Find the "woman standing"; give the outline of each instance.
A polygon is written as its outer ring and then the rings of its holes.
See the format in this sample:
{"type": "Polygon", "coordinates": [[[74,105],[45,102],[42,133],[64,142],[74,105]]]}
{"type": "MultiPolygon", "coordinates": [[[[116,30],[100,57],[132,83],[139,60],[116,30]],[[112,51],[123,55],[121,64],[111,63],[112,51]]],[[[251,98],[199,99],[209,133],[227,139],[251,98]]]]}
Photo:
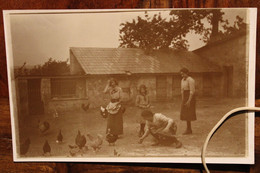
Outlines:
{"type": "Polygon", "coordinates": [[[191,121],[195,121],[196,119],[196,107],[195,88],[195,80],[191,77],[189,75],[189,70],[186,68],[182,68],[180,71],[181,77],[182,75],[181,85],[181,89],[182,101],[181,106],[180,119],[187,122],[187,126],[186,130],[183,134],[185,135],[192,134],[191,121]]]}
{"type": "Polygon", "coordinates": [[[106,108],[106,110],[108,114],[107,127],[106,131],[108,134],[108,132],[114,135],[119,135],[123,134],[123,119],[122,115],[124,111],[123,110],[121,104],[122,93],[122,89],[118,86],[118,82],[114,79],[113,78],[109,80],[108,79],[108,83],[106,86],[104,90],[104,93],[109,93],[110,97],[110,101],[106,108]]]}

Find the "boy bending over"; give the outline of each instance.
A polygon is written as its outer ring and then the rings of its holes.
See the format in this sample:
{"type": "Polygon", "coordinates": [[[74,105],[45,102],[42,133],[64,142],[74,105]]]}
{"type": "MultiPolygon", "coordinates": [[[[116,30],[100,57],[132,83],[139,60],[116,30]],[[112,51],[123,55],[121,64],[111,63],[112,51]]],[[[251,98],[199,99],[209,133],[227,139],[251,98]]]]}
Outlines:
{"type": "Polygon", "coordinates": [[[181,142],[176,139],[175,135],[177,130],[177,126],[175,122],[171,119],[160,113],[153,113],[149,110],[144,110],[141,114],[141,115],[146,121],[146,127],[147,127],[143,136],[139,138],[139,143],[142,143],[145,138],[150,134],[154,137],[155,140],[154,146],[157,145],[161,144],[162,145],[169,145],[173,144],[178,148],[182,146],[181,142]]]}

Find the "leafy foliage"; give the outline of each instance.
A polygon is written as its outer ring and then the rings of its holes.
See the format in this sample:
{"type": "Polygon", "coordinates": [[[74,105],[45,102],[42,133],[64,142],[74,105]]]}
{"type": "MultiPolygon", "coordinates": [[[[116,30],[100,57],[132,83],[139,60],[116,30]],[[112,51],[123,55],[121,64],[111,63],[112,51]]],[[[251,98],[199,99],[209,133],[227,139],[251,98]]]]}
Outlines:
{"type": "Polygon", "coordinates": [[[188,45],[186,40],[184,38],[187,32],[186,32],[188,27],[181,24],[184,20],[180,20],[186,15],[179,14],[178,19],[171,18],[169,22],[165,18],[163,19],[160,13],[156,14],[150,18],[146,12],[144,19],[139,16],[131,22],[121,23],[122,28],[120,30],[120,47],[135,48],[141,48],[146,50],[155,49],[161,49],[170,47],[172,45],[177,48],[182,49],[187,49],[188,45]],[[177,28],[174,31],[173,28],[177,28]]]}
{"type": "Polygon", "coordinates": [[[51,59],[53,58],[48,58],[50,59],[42,65],[37,65],[30,69],[26,68],[26,63],[24,63],[24,65],[17,70],[16,75],[16,76],[19,75],[65,75],[70,73],[70,69],[69,67],[68,60],[64,61],[59,61],[51,59]]]}
{"type": "Polygon", "coordinates": [[[236,16],[236,20],[234,22],[233,26],[229,26],[229,22],[227,20],[223,22],[222,29],[223,27],[223,31],[220,30],[218,33],[218,36],[220,40],[226,38],[230,36],[235,35],[242,32],[246,32],[247,27],[246,23],[244,23],[242,18],[238,16],[236,16]]]}
{"type": "Polygon", "coordinates": [[[201,40],[207,43],[216,39],[217,38],[222,38],[235,33],[242,30],[245,30],[246,26],[241,17],[237,16],[237,20],[234,24],[234,26],[229,26],[228,20],[224,21],[223,18],[224,12],[219,9],[210,9],[206,10],[174,10],[170,12],[168,18],[162,18],[161,13],[157,14],[154,14],[151,18],[146,11],[144,17],[137,16],[137,19],[134,19],[130,22],[121,23],[120,34],[120,47],[127,48],[141,48],[148,51],[168,48],[183,49],[188,49],[189,47],[188,41],[186,37],[188,33],[193,32],[197,34],[201,35],[201,40]],[[220,32],[219,27],[220,25],[223,28],[220,32]],[[204,25],[208,22],[208,26],[204,25]]]}

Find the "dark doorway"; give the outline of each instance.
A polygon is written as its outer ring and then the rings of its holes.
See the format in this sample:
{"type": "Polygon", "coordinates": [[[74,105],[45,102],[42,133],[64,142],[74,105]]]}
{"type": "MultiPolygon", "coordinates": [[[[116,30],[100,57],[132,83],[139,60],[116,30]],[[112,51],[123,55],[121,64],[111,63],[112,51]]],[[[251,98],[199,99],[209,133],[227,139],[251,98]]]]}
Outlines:
{"type": "Polygon", "coordinates": [[[41,99],[41,80],[39,79],[29,79],[28,82],[28,101],[29,113],[30,115],[43,114],[44,112],[44,108],[43,103],[41,99]]]}
{"type": "Polygon", "coordinates": [[[156,79],[156,96],[158,101],[163,101],[167,100],[167,80],[166,76],[157,76],[156,79]]]}
{"type": "Polygon", "coordinates": [[[232,97],[233,95],[233,66],[224,66],[224,96],[228,97],[232,97]]]}

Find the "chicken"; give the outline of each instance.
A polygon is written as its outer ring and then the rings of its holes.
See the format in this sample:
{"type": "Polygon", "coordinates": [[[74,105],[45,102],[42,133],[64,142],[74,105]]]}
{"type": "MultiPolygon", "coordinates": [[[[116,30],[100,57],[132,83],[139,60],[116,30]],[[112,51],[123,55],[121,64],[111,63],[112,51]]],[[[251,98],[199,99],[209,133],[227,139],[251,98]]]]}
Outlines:
{"type": "Polygon", "coordinates": [[[57,136],[56,143],[62,143],[63,137],[62,133],[61,135],[61,130],[60,130],[58,135],[57,136]]]}
{"type": "Polygon", "coordinates": [[[47,121],[41,122],[39,119],[38,124],[38,128],[39,130],[42,134],[47,132],[49,130],[50,126],[50,125],[47,121]]]}
{"type": "Polygon", "coordinates": [[[88,108],[89,110],[90,103],[89,103],[86,105],[83,103],[81,106],[84,111],[87,112],[88,108]]]}
{"type": "Polygon", "coordinates": [[[75,139],[75,145],[68,145],[70,149],[69,153],[70,153],[71,156],[75,156],[78,152],[81,152],[82,157],[84,153],[85,152],[89,149],[87,148],[89,147],[85,146],[87,142],[86,138],[83,134],[82,136],[80,130],[78,130],[78,133],[75,139]]]}
{"type": "Polygon", "coordinates": [[[67,146],[71,149],[78,148],[78,146],[76,145],[69,145],[67,146]]]}
{"type": "Polygon", "coordinates": [[[125,107],[121,107],[121,111],[123,115],[124,114],[126,110],[126,108],[125,107]]]}
{"type": "Polygon", "coordinates": [[[76,145],[68,145],[69,149],[69,152],[70,156],[75,156],[79,153],[81,153],[82,157],[83,155],[88,149],[88,147],[86,146],[81,149],[76,145]]]}
{"type": "Polygon", "coordinates": [[[120,152],[119,154],[118,151],[117,152],[115,148],[114,150],[114,156],[120,156],[120,152]]]}
{"type": "Polygon", "coordinates": [[[21,144],[20,145],[20,153],[21,155],[25,155],[28,151],[30,146],[30,139],[28,138],[21,144]]]}
{"type": "Polygon", "coordinates": [[[79,152],[79,148],[77,147],[75,148],[71,148],[69,152],[70,156],[77,156],[75,155],[79,152]]]}
{"type": "Polygon", "coordinates": [[[108,129],[108,132],[106,136],[106,140],[109,144],[110,145],[115,145],[115,143],[118,138],[118,136],[116,135],[114,135],[110,133],[110,129],[108,129]]]}
{"type": "Polygon", "coordinates": [[[48,153],[51,154],[51,148],[47,140],[46,140],[43,146],[43,151],[44,155],[48,153]]]}
{"type": "Polygon", "coordinates": [[[59,115],[56,109],[54,107],[53,116],[54,118],[58,118],[59,116],[59,115]]]}
{"type": "Polygon", "coordinates": [[[81,149],[85,146],[87,141],[86,142],[86,138],[83,134],[82,136],[80,130],[78,130],[78,133],[75,139],[75,143],[79,148],[80,149],[81,149]]]}
{"type": "Polygon", "coordinates": [[[95,138],[89,134],[87,134],[88,137],[90,141],[88,142],[90,147],[92,147],[94,151],[95,152],[96,152],[100,149],[103,142],[102,135],[98,134],[97,137],[98,138],[95,138]]]}
{"type": "Polygon", "coordinates": [[[100,111],[101,115],[103,118],[107,118],[108,114],[107,110],[101,106],[100,111]]]}

